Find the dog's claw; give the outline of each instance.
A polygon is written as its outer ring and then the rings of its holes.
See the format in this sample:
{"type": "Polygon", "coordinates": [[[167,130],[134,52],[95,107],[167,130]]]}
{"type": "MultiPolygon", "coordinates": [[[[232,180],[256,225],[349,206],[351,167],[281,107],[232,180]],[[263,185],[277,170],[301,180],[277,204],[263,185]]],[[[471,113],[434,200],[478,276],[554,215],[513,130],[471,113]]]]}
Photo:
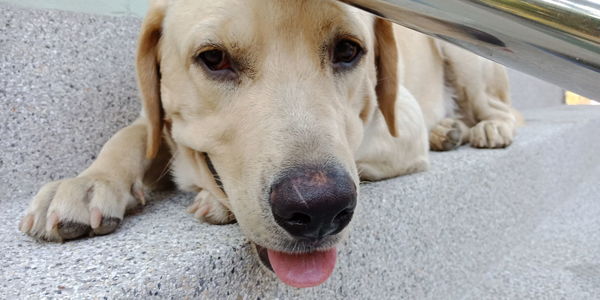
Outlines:
{"type": "Polygon", "coordinates": [[[210,206],[209,205],[205,205],[196,210],[196,211],[194,215],[196,218],[200,218],[199,219],[207,216],[210,210],[210,206]]]}
{"type": "Polygon", "coordinates": [[[46,223],[46,231],[50,232],[54,230],[58,224],[59,222],[59,218],[57,214],[57,213],[54,212],[50,214],[46,223]]]}
{"type": "Polygon", "coordinates": [[[31,229],[33,226],[34,220],[34,216],[30,214],[27,215],[21,219],[21,221],[19,225],[19,230],[24,233],[28,233],[31,229]]]}
{"type": "Polygon", "coordinates": [[[92,208],[90,212],[90,225],[92,229],[95,229],[99,227],[101,223],[102,219],[102,215],[99,209],[97,208],[92,208]]]}
{"type": "Polygon", "coordinates": [[[195,214],[195,213],[198,209],[201,203],[198,201],[194,201],[186,210],[186,212],[191,214],[195,214]]]}

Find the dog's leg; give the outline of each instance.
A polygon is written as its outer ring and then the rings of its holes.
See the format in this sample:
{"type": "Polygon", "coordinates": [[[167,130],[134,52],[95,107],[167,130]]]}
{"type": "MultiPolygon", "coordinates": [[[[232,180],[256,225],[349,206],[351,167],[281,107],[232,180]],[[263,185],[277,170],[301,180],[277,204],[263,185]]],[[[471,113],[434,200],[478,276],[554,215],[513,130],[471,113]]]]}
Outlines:
{"type": "Polygon", "coordinates": [[[197,194],[191,205],[188,207],[187,212],[192,214],[195,218],[202,222],[206,222],[212,224],[229,224],[236,220],[229,207],[229,202],[227,196],[211,171],[205,152],[204,154],[183,146],[178,146],[175,152],[171,170],[175,181],[180,189],[185,191],[196,192],[197,194]]]}
{"type": "Polygon", "coordinates": [[[97,159],[85,170],[79,176],[50,183],[43,186],[34,198],[20,224],[20,230],[28,235],[48,241],[62,241],[76,238],[90,234],[101,235],[113,232],[122,220],[126,209],[137,205],[138,202],[145,203],[142,189],[144,173],[151,164],[151,160],[146,159],[146,121],[140,118],[131,125],[119,131],[104,145],[97,159]]]}
{"type": "Polygon", "coordinates": [[[361,180],[373,181],[426,170],[429,165],[428,153],[429,147],[427,140],[427,131],[423,115],[417,101],[407,89],[400,86],[398,96],[395,106],[397,137],[390,135],[385,121],[380,112],[376,111],[374,116],[365,129],[363,141],[356,154],[356,162],[361,180]]]}
{"type": "Polygon", "coordinates": [[[192,214],[200,221],[218,225],[231,223],[235,221],[235,218],[232,212],[226,207],[212,194],[206,190],[201,190],[196,196],[193,203],[188,207],[187,212],[192,214]]]}
{"type": "Polygon", "coordinates": [[[455,89],[457,101],[462,119],[466,125],[470,127],[469,141],[473,147],[482,148],[502,148],[511,144],[514,136],[516,124],[516,118],[511,107],[508,80],[505,68],[493,62],[470,53],[455,46],[443,43],[441,48],[445,59],[445,70],[447,82],[455,89]]]}
{"type": "Polygon", "coordinates": [[[445,118],[438,123],[430,132],[429,137],[430,149],[434,151],[449,151],[455,149],[469,141],[470,130],[461,120],[450,118],[445,118]]]}

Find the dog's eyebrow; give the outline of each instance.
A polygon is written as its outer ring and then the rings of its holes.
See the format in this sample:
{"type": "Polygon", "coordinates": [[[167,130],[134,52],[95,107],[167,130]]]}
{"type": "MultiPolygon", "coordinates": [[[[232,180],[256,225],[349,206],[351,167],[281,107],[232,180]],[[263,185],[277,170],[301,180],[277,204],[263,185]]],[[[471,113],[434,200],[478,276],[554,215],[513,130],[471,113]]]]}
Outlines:
{"type": "Polygon", "coordinates": [[[227,50],[228,48],[223,45],[222,43],[216,42],[209,40],[208,40],[199,44],[199,46],[193,46],[192,49],[191,53],[193,58],[202,52],[211,49],[227,50]]]}
{"type": "Polygon", "coordinates": [[[335,41],[342,39],[347,39],[351,40],[355,42],[366,52],[367,48],[366,50],[365,44],[362,38],[361,38],[355,34],[348,31],[339,31],[335,36],[335,41]]]}

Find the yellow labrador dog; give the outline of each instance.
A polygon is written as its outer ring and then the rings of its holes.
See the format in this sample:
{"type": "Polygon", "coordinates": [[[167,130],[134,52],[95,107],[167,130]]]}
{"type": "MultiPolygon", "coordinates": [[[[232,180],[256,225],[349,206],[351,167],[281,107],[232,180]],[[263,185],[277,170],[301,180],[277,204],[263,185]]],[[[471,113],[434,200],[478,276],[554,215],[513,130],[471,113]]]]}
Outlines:
{"type": "Polygon", "coordinates": [[[218,224],[237,221],[246,236],[255,246],[260,261],[286,283],[296,287],[307,287],[321,284],[331,275],[336,262],[336,246],[344,236],[356,205],[360,180],[376,180],[424,170],[428,167],[428,150],[449,150],[470,142],[473,147],[495,148],[508,146],[514,137],[515,119],[510,107],[506,74],[502,67],[459,49],[374,17],[337,1],[301,0],[164,0],[153,2],[142,27],[137,56],[137,75],[143,101],[143,112],[139,119],[113,136],[90,167],[76,177],[46,184],[36,195],[20,224],[21,231],[33,237],[53,241],[63,241],[83,236],[107,234],[115,230],[128,209],[144,202],[144,183],[155,182],[168,167],[180,189],[198,192],[189,210],[199,219],[218,224]]]}

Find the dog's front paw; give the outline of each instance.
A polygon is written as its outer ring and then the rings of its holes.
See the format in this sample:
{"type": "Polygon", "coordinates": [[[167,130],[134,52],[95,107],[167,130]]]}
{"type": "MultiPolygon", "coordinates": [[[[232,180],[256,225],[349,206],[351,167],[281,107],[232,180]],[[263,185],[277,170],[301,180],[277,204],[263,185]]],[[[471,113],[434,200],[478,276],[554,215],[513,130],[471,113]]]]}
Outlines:
{"type": "Polygon", "coordinates": [[[235,218],[229,209],[222,204],[219,200],[206,190],[202,190],[195,198],[193,203],[188,207],[187,211],[192,214],[199,220],[207,223],[220,225],[221,224],[228,224],[234,222],[235,218]]]}
{"type": "Polygon", "coordinates": [[[455,149],[465,143],[465,137],[468,133],[468,129],[462,121],[448,118],[439,122],[430,132],[429,137],[430,149],[434,151],[447,151],[455,149]]]}
{"type": "Polygon", "coordinates": [[[514,127],[509,123],[505,121],[493,120],[486,120],[480,122],[470,130],[470,143],[472,147],[481,148],[503,148],[508,146],[512,143],[514,132],[514,127]]]}
{"type": "Polygon", "coordinates": [[[143,204],[143,195],[141,191],[141,183],[132,185],[122,183],[95,176],[83,176],[49,183],[42,187],[28,208],[26,214],[21,221],[19,227],[21,231],[33,237],[44,240],[60,242],[90,235],[103,235],[113,232],[118,226],[123,218],[126,208],[135,205],[137,197],[143,204]]]}

